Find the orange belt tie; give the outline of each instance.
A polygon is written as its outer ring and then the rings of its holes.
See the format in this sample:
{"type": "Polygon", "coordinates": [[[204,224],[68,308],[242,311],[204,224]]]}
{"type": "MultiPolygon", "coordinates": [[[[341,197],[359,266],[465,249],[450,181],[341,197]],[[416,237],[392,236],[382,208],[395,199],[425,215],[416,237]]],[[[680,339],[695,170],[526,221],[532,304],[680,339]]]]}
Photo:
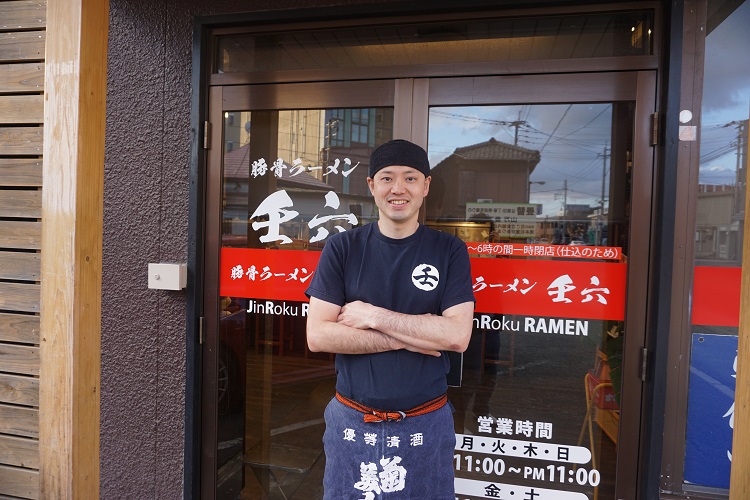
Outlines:
{"type": "Polygon", "coordinates": [[[448,402],[447,393],[407,411],[383,411],[368,407],[350,399],[336,392],[336,399],[343,404],[364,414],[364,422],[369,423],[388,421],[399,421],[407,417],[411,417],[423,415],[432,412],[441,408],[448,402]]]}

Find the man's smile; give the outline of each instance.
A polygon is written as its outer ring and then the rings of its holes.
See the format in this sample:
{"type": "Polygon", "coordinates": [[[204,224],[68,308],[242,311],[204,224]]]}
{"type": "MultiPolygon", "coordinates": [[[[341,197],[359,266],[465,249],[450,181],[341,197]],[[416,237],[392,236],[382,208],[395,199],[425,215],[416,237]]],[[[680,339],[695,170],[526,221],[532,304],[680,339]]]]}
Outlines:
{"type": "Polygon", "coordinates": [[[429,189],[430,177],[425,177],[423,173],[413,167],[396,165],[390,165],[383,168],[376,173],[375,178],[368,178],[368,184],[370,191],[379,210],[379,229],[387,236],[400,238],[412,233],[418,228],[419,219],[419,210],[429,189]]]}

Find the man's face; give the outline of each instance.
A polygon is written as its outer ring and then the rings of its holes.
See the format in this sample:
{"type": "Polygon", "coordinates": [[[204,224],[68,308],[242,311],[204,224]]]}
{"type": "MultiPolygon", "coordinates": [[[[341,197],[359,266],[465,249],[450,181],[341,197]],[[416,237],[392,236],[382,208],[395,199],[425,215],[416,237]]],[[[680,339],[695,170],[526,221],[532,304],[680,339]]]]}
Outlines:
{"type": "Polygon", "coordinates": [[[407,223],[415,223],[418,218],[418,213],[424,198],[428,194],[431,177],[425,178],[424,174],[414,168],[405,166],[388,166],[378,171],[373,178],[367,179],[370,190],[379,209],[381,221],[398,224],[407,223]]]}

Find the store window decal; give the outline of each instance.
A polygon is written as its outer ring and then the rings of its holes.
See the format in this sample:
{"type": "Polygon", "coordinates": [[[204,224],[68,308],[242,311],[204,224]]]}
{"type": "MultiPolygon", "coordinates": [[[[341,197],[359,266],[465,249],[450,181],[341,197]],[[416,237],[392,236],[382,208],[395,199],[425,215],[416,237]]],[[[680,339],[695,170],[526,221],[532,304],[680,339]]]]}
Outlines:
{"type": "MultiPolygon", "coordinates": [[[[625,313],[627,262],[621,247],[589,245],[545,244],[547,239],[537,239],[537,229],[543,219],[542,205],[533,203],[499,203],[482,201],[465,203],[465,220],[480,219],[492,221],[493,239],[477,233],[476,238],[490,241],[466,241],[471,263],[473,289],[476,301],[473,329],[485,338],[522,334],[545,344],[559,341],[577,350],[577,342],[589,348],[609,326],[603,322],[622,323],[625,313]]],[[[356,211],[357,197],[330,180],[334,176],[347,177],[361,165],[346,158],[328,158],[306,167],[299,158],[287,164],[281,157],[270,164],[263,158],[250,160],[247,179],[267,179],[272,192],[247,208],[247,240],[263,243],[264,248],[228,245],[220,249],[220,295],[245,300],[247,314],[270,315],[280,318],[306,318],[309,302],[304,293],[316,270],[321,248],[332,234],[349,230],[372,221],[374,215],[356,211]],[[319,181],[331,184],[331,190],[317,184],[313,190],[287,188],[284,180],[309,172],[319,181]],[[292,233],[291,226],[309,229],[292,233]]],[[[581,500],[590,498],[584,491],[596,491],[602,479],[593,453],[595,442],[588,442],[580,421],[572,425],[554,415],[534,410],[497,412],[485,410],[465,419],[462,432],[457,430],[454,457],[456,498],[513,498],[527,500],[581,500]]],[[[409,448],[421,446],[423,435],[385,436],[346,429],[338,436],[346,445],[381,446],[396,453],[377,462],[360,463],[360,477],[352,480],[352,498],[366,500],[404,489],[410,480],[409,465],[401,460],[409,448]]],[[[412,282],[423,289],[433,289],[441,277],[435,268],[426,264],[413,269],[412,282]]],[[[591,401],[607,398],[607,409],[619,410],[611,386],[608,392],[592,393],[591,401]]],[[[571,388],[584,403],[584,378],[582,373],[580,386],[571,388]]],[[[590,387],[586,386],[585,404],[589,407],[590,387]]],[[[589,239],[606,245],[606,238],[589,239]]]]}
{"type": "Polygon", "coordinates": [[[743,257],[747,202],[747,173],[750,163],[748,152],[750,133],[747,114],[750,107],[750,68],[744,55],[749,39],[746,27],[750,21],[750,1],[735,2],[731,9],[719,10],[720,2],[709,0],[707,4],[708,20],[704,52],[703,90],[700,114],[692,121],[686,120],[685,125],[697,126],[700,156],[698,170],[694,245],[693,274],[690,307],[691,326],[688,332],[691,336],[687,385],[687,414],[683,479],[685,483],[702,487],[728,489],[730,485],[735,384],[743,257]]]}
{"type": "MultiPolygon", "coordinates": [[[[292,210],[293,202],[291,198],[284,189],[273,193],[264,199],[251,216],[251,220],[263,216],[267,216],[267,220],[262,222],[256,221],[252,223],[253,230],[267,229],[267,233],[259,237],[260,241],[264,243],[275,242],[282,244],[289,244],[293,242],[288,236],[280,234],[282,224],[293,220],[299,215],[298,211],[292,210]]],[[[329,234],[328,229],[318,226],[333,220],[341,220],[350,225],[358,225],[358,219],[354,213],[329,215],[321,217],[317,213],[308,223],[308,228],[313,229],[317,228],[317,233],[309,239],[311,244],[325,239],[329,234]]],[[[322,208],[329,207],[337,210],[340,205],[339,197],[332,190],[325,195],[325,202],[322,208]]],[[[346,230],[342,225],[335,225],[336,230],[342,232],[346,230]]]]}
{"type": "Polygon", "coordinates": [[[691,374],[688,390],[688,419],[686,435],[685,480],[691,483],[728,489],[732,459],[731,448],[732,442],[734,397],[736,373],[737,345],[738,340],[737,336],[694,333],[692,337],[692,355],[690,365],[691,374]]]}
{"type": "MultiPolygon", "coordinates": [[[[623,320],[624,316],[626,267],[624,263],[538,261],[472,258],[471,262],[477,313],[523,315],[549,317],[623,320]]],[[[221,295],[228,296],[269,300],[307,301],[304,292],[317,265],[318,253],[300,250],[273,250],[242,248],[222,248],[221,255],[220,281],[221,295]]],[[[523,321],[517,320],[507,325],[511,330],[541,333],[556,333],[572,335],[586,334],[587,328],[583,322],[577,325],[568,321],[527,317],[523,321]]],[[[475,320],[483,324],[488,320],[481,314],[475,320]]]]}
{"type": "MultiPolygon", "coordinates": [[[[281,158],[276,159],[269,168],[265,159],[261,158],[251,163],[250,175],[254,178],[263,177],[270,171],[276,178],[282,178],[284,170],[288,168],[290,172],[290,177],[295,177],[306,171],[311,172],[321,171],[325,168],[322,166],[304,166],[300,158],[293,160],[292,166],[288,167],[284,160],[281,158]]],[[[340,175],[347,177],[359,166],[359,162],[353,165],[351,158],[344,158],[342,167],[342,159],[336,158],[333,165],[328,165],[322,177],[326,177],[332,174],[340,175]],[[340,165],[342,171],[339,172],[340,165]]]]}

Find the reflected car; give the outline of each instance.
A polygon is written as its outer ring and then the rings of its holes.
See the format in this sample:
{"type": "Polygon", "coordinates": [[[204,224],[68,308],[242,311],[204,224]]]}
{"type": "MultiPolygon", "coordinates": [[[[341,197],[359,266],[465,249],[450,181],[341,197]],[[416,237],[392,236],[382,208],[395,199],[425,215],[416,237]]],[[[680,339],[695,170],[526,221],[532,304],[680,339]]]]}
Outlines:
{"type": "Polygon", "coordinates": [[[570,241],[569,245],[575,246],[584,245],[588,245],[583,240],[575,239],[570,241]]]}

